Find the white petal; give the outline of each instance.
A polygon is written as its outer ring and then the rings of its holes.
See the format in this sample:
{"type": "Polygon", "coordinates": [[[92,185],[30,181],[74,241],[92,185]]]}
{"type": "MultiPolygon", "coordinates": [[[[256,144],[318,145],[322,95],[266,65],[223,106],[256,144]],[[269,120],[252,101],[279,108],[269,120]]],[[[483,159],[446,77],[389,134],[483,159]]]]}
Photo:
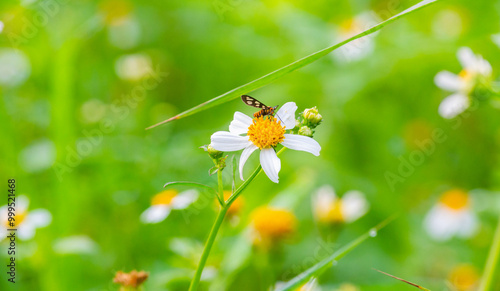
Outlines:
{"type": "Polygon", "coordinates": [[[189,189],[191,190],[187,190],[180,193],[172,199],[171,206],[174,209],[184,209],[186,208],[195,201],[198,197],[199,192],[193,189],[189,189]]]}
{"type": "Polygon", "coordinates": [[[1,207],[0,208],[0,225],[3,226],[7,225],[8,217],[8,207],[9,206],[5,205],[1,207]]]}
{"type": "Polygon", "coordinates": [[[439,114],[444,118],[449,119],[453,118],[462,113],[470,106],[470,102],[469,98],[465,95],[458,93],[449,96],[444,99],[440,104],[438,110],[439,114]]]}
{"type": "Polygon", "coordinates": [[[460,77],[448,71],[441,71],[435,76],[434,81],[437,86],[445,90],[455,92],[453,91],[458,91],[463,87],[463,83],[460,77]]]}
{"type": "Polygon", "coordinates": [[[235,112],[233,121],[231,122],[229,126],[229,130],[231,133],[238,134],[246,134],[250,125],[252,124],[252,118],[240,112],[235,112]]]}
{"type": "Polygon", "coordinates": [[[162,221],[169,215],[170,211],[170,207],[163,205],[153,205],[147,209],[141,214],[140,218],[143,223],[157,223],[162,221]]]}
{"type": "Polygon", "coordinates": [[[29,199],[28,197],[24,195],[21,195],[17,197],[15,201],[15,208],[17,213],[23,213],[27,211],[29,204],[29,199]]]}
{"type": "Polygon", "coordinates": [[[280,108],[276,114],[277,118],[282,121],[284,126],[285,126],[285,129],[293,129],[295,126],[295,113],[298,107],[297,106],[294,102],[287,102],[280,108]]]}
{"type": "Polygon", "coordinates": [[[468,238],[472,236],[477,231],[478,225],[478,220],[477,218],[472,212],[468,211],[463,211],[463,212],[460,219],[461,223],[460,222],[461,226],[459,229],[457,235],[463,238],[468,238]]]}
{"type": "Polygon", "coordinates": [[[228,132],[222,131],[214,133],[211,137],[211,146],[215,149],[219,151],[237,151],[242,149],[248,146],[251,142],[247,136],[241,136],[228,132]]]}
{"type": "Polygon", "coordinates": [[[34,237],[35,233],[35,226],[28,223],[21,223],[17,228],[17,236],[22,240],[28,240],[34,237]]]}
{"type": "Polygon", "coordinates": [[[366,214],[368,210],[369,206],[367,201],[362,193],[358,191],[349,191],[343,196],[342,201],[342,215],[345,221],[349,223],[354,221],[366,214]]]}
{"type": "Polygon", "coordinates": [[[319,218],[327,216],[331,209],[334,207],[337,200],[336,195],[333,188],[329,185],[325,185],[318,189],[313,197],[314,212],[319,218]]]}
{"type": "Polygon", "coordinates": [[[439,205],[435,205],[429,212],[426,216],[424,222],[424,227],[428,234],[434,239],[438,241],[445,241],[450,239],[457,232],[460,227],[460,222],[457,218],[455,213],[451,211],[446,207],[439,205]]]}
{"type": "Polygon", "coordinates": [[[278,158],[274,149],[272,148],[265,148],[267,149],[262,149],[260,153],[260,161],[262,168],[266,174],[270,179],[272,181],[276,183],[279,183],[279,178],[278,174],[280,170],[281,166],[281,162],[279,158],[278,158]]]}
{"type": "Polygon", "coordinates": [[[54,241],[53,246],[54,251],[59,254],[90,254],[94,253],[98,250],[98,246],[96,242],[95,242],[89,237],[85,235],[76,235],[58,239],[54,241]]]}
{"type": "Polygon", "coordinates": [[[280,143],[286,147],[294,150],[305,151],[311,153],[316,156],[319,156],[321,148],[321,147],[317,141],[316,141],[312,138],[306,136],[290,134],[284,134],[284,141],[280,143]]]}
{"type": "Polygon", "coordinates": [[[51,223],[52,219],[51,213],[48,210],[44,209],[35,209],[37,210],[30,211],[27,216],[25,222],[30,224],[37,228],[45,227],[51,223]]]}
{"type": "Polygon", "coordinates": [[[460,63],[464,69],[473,69],[477,67],[477,63],[478,59],[477,58],[471,49],[467,47],[462,47],[458,50],[457,55],[458,58],[460,63]]]}
{"type": "Polygon", "coordinates": [[[492,68],[490,63],[481,57],[479,61],[478,60],[477,69],[478,73],[485,76],[490,76],[492,73],[492,68]]]}
{"type": "Polygon", "coordinates": [[[245,148],[242,153],[240,157],[239,166],[240,179],[243,180],[244,180],[243,175],[243,167],[247,160],[250,156],[258,147],[252,144],[251,145],[245,148]]]}

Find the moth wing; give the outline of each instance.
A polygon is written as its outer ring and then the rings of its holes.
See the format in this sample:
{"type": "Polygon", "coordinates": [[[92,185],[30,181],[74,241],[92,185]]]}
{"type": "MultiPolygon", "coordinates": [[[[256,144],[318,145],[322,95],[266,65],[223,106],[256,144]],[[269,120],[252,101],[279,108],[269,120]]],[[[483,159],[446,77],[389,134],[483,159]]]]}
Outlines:
{"type": "Polygon", "coordinates": [[[264,109],[269,107],[263,104],[263,103],[252,97],[247,95],[242,95],[241,97],[243,102],[247,105],[250,106],[258,108],[261,108],[264,109]]]}

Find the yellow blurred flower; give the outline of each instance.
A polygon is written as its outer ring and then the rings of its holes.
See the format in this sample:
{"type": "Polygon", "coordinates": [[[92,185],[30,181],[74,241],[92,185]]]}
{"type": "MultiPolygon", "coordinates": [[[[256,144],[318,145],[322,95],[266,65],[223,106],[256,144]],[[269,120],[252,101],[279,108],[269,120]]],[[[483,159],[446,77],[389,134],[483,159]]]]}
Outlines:
{"type": "MultiPolygon", "coordinates": [[[[244,199],[241,195],[232,203],[227,212],[227,215],[231,217],[234,216],[238,215],[241,211],[244,205],[244,199]]],[[[225,202],[226,201],[231,197],[232,192],[227,190],[223,192],[225,202]]]]}
{"type": "Polygon", "coordinates": [[[457,291],[462,291],[475,290],[479,281],[480,277],[475,267],[471,265],[467,264],[461,264],[454,268],[450,273],[448,277],[449,282],[454,286],[457,291]]]}
{"type": "Polygon", "coordinates": [[[290,236],[296,231],[297,220],[294,214],[287,210],[274,208],[266,206],[262,206],[254,210],[251,215],[251,219],[254,232],[254,244],[266,248],[273,245],[290,236]]]}

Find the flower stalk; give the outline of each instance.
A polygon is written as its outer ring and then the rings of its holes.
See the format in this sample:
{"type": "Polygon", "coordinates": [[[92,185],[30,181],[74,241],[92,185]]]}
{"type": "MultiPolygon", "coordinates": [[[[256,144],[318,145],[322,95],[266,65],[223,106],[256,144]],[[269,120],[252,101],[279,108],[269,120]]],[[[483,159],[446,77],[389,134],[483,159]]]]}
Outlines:
{"type": "Polygon", "coordinates": [[[500,256],[500,215],[496,230],[486,264],[481,282],[480,288],[477,290],[483,291],[487,291],[492,290],[493,285],[496,271],[499,262],[500,256]]]}
{"type": "MultiPolygon", "coordinates": [[[[224,202],[224,199],[222,199],[223,203],[210,232],[209,236],[207,240],[194,277],[190,284],[189,291],[197,290],[201,277],[203,270],[218,232],[223,222],[225,216],[228,210],[232,204],[238,197],[242,192],[262,171],[262,167],[259,165],[249,178],[239,187],[234,192],[228,200],[224,202]]],[[[223,196],[223,188],[222,175],[220,170],[218,173],[218,183],[219,195],[223,196]]],[[[286,148],[282,148],[276,155],[280,155],[286,148]]]]}

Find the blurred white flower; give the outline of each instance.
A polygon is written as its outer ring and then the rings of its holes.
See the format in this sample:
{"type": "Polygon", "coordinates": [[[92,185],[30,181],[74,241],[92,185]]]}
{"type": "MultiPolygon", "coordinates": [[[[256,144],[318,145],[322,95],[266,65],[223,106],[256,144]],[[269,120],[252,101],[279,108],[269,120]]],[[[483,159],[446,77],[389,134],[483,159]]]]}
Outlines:
{"type": "Polygon", "coordinates": [[[19,161],[21,168],[25,171],[29,173],[33,173],[48,169],[54,164],[56,156],[56,148],[54,144],[51,140],[47,139],[43,139],[34,142],[22,150],[19,157],[19,161]]]}
{"type": "Polygon", "coordinates": [[[470,201],[468,193],[459,189],[454,189],[446,192],[442,195],[439,201],[427,214],[424,221],[424,227],[430,237],[437,241],[445,241],[450,239],[454,236],[465,238],[471,237],[476,231],[478,227],[478,219],[470,207],[470,201]]]}
{"type": "Polygon", "coordinates": [[[0,22],[0,33],[2,33],[4,28],[4,24],[1,20],[0,22]]]}
{"type": "Polygon", "coordinates": [[[105,116],[107,108],[107,105],[100,100],[98,99],[91,99],[89,100],[88,100],[81,106],[80,111],[81,116],[84,122],[89,123],[93,123],[97,122],[103,118],[105,116]]]}
{"type": "Polygon", "coordinates": [[[457,75],[447,71],[441,71],[436,75],[434,80],[436,85],[443,89],[454,93],[443,100],[438,109],[440,115],[444,118],[449,119],[453,118],[462,113],[470,106],[471,102],[469,95],[477,84],[479,79],[487,79],[491,78],[492,72],[492,68],[490,64],[479,55],[475,55],[470,48],[463,47],[458,50],[457,56],[463,68],[463,70],[457,75]]]}
{"type": "Polygon", "coordinates": [[[15,49],[5,48],[0,50],[0,86],[9,87],[15,87],[22,84],[29,77],[31,70],[30,63],[28,58],[22,51],[15,49]]]}
{"type": "Polygon", "coordinates": [[[240,112],[235,112],[234,118],[229,127],[229,132],[223,131],[218,131],[211,136],[211,146],[216,150],[225,152],[243,150],[240,159],[239,167],[240,177],[243,181],[243,167],[249,157],[255,150],[260,149],[260,161],[262,168],[271,181],[278,183],[279,179],[278,173],[281,167],[281,162],[275,151],[275,147],[279,144],[291,149],[309,152],[318,157],[322,147],[312,138],[300,135],[285,133],[287,129],[293,129],[295,126],[295,112],[298,108],[294,102],[288,102],[281,107],[276,114],[280,120],[270,116],[267,118],[252,118],[240,112]]]}
{"type": "Polygon", "coordinates": [[[49,211],[45,209],[36,209],[28,212],[29,200],[24,194],[16,197],[14,209],[15,207],[15,221],[11,221],[15,225],[11,225],[8,220],[9,216],[8,205],[5,205],[0,208],[0,236],[3,240],[7,236],[9,232],[7,229],[17,229],[16,236],[22,240],[28,240],[34,237],[36,229],[44,227],[51,223],[52,217],[49,211]]]}
{"type": "Polygon", "coordinates": [[[140,218],[143,223],[158,223],[164,220],[170,213],[171,209],[184,209],[194,202],[198,197],[198,192],[195,190],[187,190],[179,193],[175,190],[165,190],[156,195],[152,199],[151,206],[144,211],[141,215],[140,218]]]}
{"type": "Polygon", "coordinates": [[[342,198],[337,197],[333,188],[329,185],[325,185],[320,188],[317,191],[313,196],[313,210],[318,221],[328,223],[350,223],[358,219],[367,213],[369,205],[365,197],[361,192],[352,190],[344,194],[342,198]]]}
{"type": "Polygon", "coordinates": [[[136,81],[141,79],[145,77],[153,72],[152,63],[150,57],[144,54],[132,54],[128,55],[125,55],[119,58],[116,62],[115,66],[115,70],[117,74],[121,79],[129,81],[136,81]]]}
{"type": "Polygon", "coordinates": [[[500,33],[496,34],[495,34],[491,36],[492,41],[500,48],[500,33]]]}
{"type": "Polygon", "coordinates": [[[433,33],[437,38],[442,39],[457,39],[462,34],[463,30],[463,23],[462,18],[459,12],[451,9],[446,9],[437,13],[432,22],[432,29],[433,33]]]}
{"type": "Polygon", "coordinates": [[[89,237],[85,235],[75,235],[67,237],[58,239],[54,241],[53,248],[54,252],[60,254],[91,254],[96,252],[99,246],[89,237]]]}
{"type": "Polygon", "coordinates": [[[135,18],[128,16],[116,22],[111,24],[108,28],[108,39],[111,44],[121,49],[129,49],[135,47],[139,42],[141,34],[141,30],[139,24],[135,18]]]}
{"type": "MultiPolygon", "coordinates": [[[[374,38],[378,33],[373,33],[375,34],[368,35],[355,40],[341,47],[337,50],[333,52],[332,56],[337,60],[343,62],[356,61],[365,58],[373,52],[375,45],[374,38]]],[[[364,12],[350,19],[347,19],[338,26],[335,31],[335,42],[338,43],[356,35],[377,24],[377,20],[373,12],[364,12]]]]}

